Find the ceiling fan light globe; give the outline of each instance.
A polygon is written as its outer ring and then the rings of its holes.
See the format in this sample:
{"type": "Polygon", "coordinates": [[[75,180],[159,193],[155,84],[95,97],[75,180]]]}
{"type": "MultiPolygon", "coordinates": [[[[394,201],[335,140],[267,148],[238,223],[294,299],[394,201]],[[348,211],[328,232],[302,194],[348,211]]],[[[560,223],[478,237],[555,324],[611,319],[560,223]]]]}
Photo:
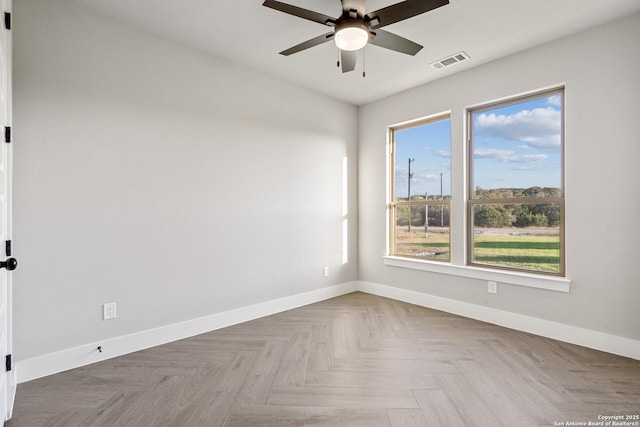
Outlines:
{"type": "Polygon", "coordinates": [[[361,49],[368,43],[369,35],[366,30],[358,26],[349,26],[337,30],[334,37],[336,45],[340,50],[353,51],[361,49]]]}

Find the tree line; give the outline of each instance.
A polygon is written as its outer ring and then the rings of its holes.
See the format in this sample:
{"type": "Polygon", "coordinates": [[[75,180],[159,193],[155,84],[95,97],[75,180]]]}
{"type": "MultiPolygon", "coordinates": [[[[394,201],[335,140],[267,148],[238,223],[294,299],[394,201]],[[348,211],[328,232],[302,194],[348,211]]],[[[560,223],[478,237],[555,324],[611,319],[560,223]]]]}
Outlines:
{"type": "MultiPolygon", "coordinates": [[[[449,227],[449,215],[450,211],[449,206],[439,205],[429,205],[427,210],[427,206],[416,206],[398,205],[396,209],[396,224],[399,226],[408,226],[410,216],[411,220],[411,226],[423,226],[428,216],[428,226],[440,226],[449,227]]],[[[442,198],[438,195],[429,195],[426,200],[448,200],[452,197],[446,195],[442,198]]],[[[425,195],[415,195],[411,197],[411,201],[420,201],[425,200],[425,195]]],[[[398,200],[406,200],[406,198],[402,198],[398,200]]]]}
{"type": "MultiPolygon", "coordinates": [[[[475,205],[474,210],[474,225],[478,227],[494,228],[515,227],[521,228],[532,227],[555,227],[560,225],[560,203],[528,203],[526,204],[497,204],[475,205]]],[[[486,190],[476,186],[475,195],[476,199],[530,198],[560,197],[560,188],[534,186],[526,189],[500,189],[486,190]]]]}
{"type": "MultiPolygon", "coordinates": [[[[557,227],[560,223],[560,203],[496,204],[474,205],[474,223],[475,227],[496,228],[503,228],[516,227],[520,228],[533,227],[557,227]]],[[[427,211],[424,206],[413,206],[399,205],[396,212],[396,222],[398,226],[407,226],[410,218],[412,227],[424,225],[427,217],[429,226],[449,226],[449,206],[429,206],[427,211]]],[[[560,188],[536,187],[522,189],[509,189],[505,188],[488,190],[476,187],[475,192],[475,199],[498,199],[560,197],[560,188]]],[[[440,200],[440,196],[429,196],[426,200],[424,195],[416,195],[411,197],[411,201],[430,200],[440,200]]],[[[445,201],[451,196],[444,196],[445,201]]]]}

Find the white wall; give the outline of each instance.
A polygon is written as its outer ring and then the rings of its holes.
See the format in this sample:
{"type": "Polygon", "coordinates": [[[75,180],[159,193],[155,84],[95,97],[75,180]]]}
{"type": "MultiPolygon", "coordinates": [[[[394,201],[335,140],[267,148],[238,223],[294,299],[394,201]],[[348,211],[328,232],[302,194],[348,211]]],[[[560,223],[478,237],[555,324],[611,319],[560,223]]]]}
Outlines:
{"type": "MultiPolygon", "coordinates": [[[[364,106],[359,111],[359,255],[361,280],[489,307],[633,339],[640,340],[640,317],[637,312],[640,295],[640,233],[638,184],[640,180],[640,145],[638,137],[638,118],[640,114],[640,57],[629,52],[640,52],[640,14],[630,18],[502,59],[364,106]],[[558,84],[566,84],[566,219],[567,275],[572,281],[570,293],[563,293],[512,285],[501,285],[497,295],[488,295],[486,281],[456,277],[383,265],[385,242],[385,130],[386,126],[448,110],[452,112],[452,155],[460,158],[464,148],[463,125],[465,107],[558,84]]],[[[453,191],[462,192],[464,165],[459,161],[452,163],[453,191]]],[[[461,216],[452,211],[452,221],[463,224],[461,216]]],[[[465,240],[461,233],[451,238],[459,244],[465,240]]]]}
{"type": "MultiPolygon", "coordinates": [[[[14,247],[21,266],[14,274],[15,357],[18,361],[286,296],[326,288],[358,279],[640,340],[640,319],[637,315],[640,227],[636,218],[640,204],[634,188],[640,180],[637,116],[640,112],[640,59],[628,52],[640,51],[640,15],[479,67],[360,108],[352,107],[213,57],[147,35],[60,0],[22,0],[14,4],[14,92],[15,210],[14,247]],[[488,295],[483,281],[385,266],[385,126],[451,109],[455,155],[463,150],[462,123],[466,106],[565,82],[566,88],[567,274],[573,280],[569,294],[501,284],[498,295],[488,295]],[[342,265],[342,158],[348,157],[349,263],[342,265]],[[118,303],[118,319],[101,321],[101,304],[114,301],[118,303]],[[607,228],[594,228],[605,212],[612,220],[607,228]],[[328,279],[321,276],[324,264],[331,268],[328,279]]],[[[461,174],[454,177],[454,188],[462,188],[461,174]]]]}
{"type": "Polygon", "coordinates": [[[170,42],[158,39],[59,0],[21,0],[14,3],[14,106],[15,206],[14,249],[21,265],[14,275],[15,359],[22,360],[64,349],[355,280],[357,276],[357,112],[356,108],[170,42]],[[345,155],[348,159],[350,230],[349,263],[342,264],[342,168],[345,155]],[[117,302],[117,320],[102,322],[102,303],[117,302]],[[331,267],[329,278],[321,276],[324,265],[331,267]]]}

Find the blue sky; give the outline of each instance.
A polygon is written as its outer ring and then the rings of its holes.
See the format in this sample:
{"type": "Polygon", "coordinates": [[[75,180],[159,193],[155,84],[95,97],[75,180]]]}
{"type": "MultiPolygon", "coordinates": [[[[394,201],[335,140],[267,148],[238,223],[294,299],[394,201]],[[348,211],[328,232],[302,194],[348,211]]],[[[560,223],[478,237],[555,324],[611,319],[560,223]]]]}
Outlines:
{"type": "Polygon", "coordinates": [[[479,186],[485,189],[502,188],[526,188],[535,186],[559,188],[561,183],[561,94],[557,94],[504,107],[473,114],[474,160],[474,186],[479,186]]]}
{"type": "Polygon", "coordinates": [[[410,168],[414,175],[411,181],[411,195],[419,194],[424,195],[426,191],[431,195],[440,195],[440,176],[442,172],[443,195],[450,195],[451,170],[450,147],[451,140],[450,131],[450,120],[446,119],[420,126],[405,129],[395,132],[395,147],[396,197],[407,197],[408,179],[408,158],[415,159],[410,168]]]}
{"type": "MultiPolygon", "coordinates": [[[[487,189],[503,188],[554,187],[559,188],[561,181],[561,93],[499,108],[473,113],[473,139],[474,185],[487,189]]],[[[450,194],[451,169],[450,152],[450,119],[436,122],[395,132],[396,150],[396,197],[407,197],[408,158],[415,159],[410,168],[414,174],[411,182],[411,194],[440,194],[440,173],[443,174],[443,195],[450,194]]]]}

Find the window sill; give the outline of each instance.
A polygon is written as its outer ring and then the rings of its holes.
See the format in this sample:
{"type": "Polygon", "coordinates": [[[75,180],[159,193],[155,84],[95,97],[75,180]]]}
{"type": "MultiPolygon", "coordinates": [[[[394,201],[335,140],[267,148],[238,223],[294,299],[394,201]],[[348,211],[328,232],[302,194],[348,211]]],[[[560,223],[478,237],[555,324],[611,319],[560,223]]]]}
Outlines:
{"type": "Polygon", "coordinates": [[[457,276],[476,279],[496,281],[501,283],[549,290],[561,292],[569,292],[571,280],[563,277],[547,276],[525,273],[505,271],[490,269],[467,266],[456,265],[431,261],[417,260],[393,256],[383,256],[384,264],[389,266],[413,269],[457,276]]]}

